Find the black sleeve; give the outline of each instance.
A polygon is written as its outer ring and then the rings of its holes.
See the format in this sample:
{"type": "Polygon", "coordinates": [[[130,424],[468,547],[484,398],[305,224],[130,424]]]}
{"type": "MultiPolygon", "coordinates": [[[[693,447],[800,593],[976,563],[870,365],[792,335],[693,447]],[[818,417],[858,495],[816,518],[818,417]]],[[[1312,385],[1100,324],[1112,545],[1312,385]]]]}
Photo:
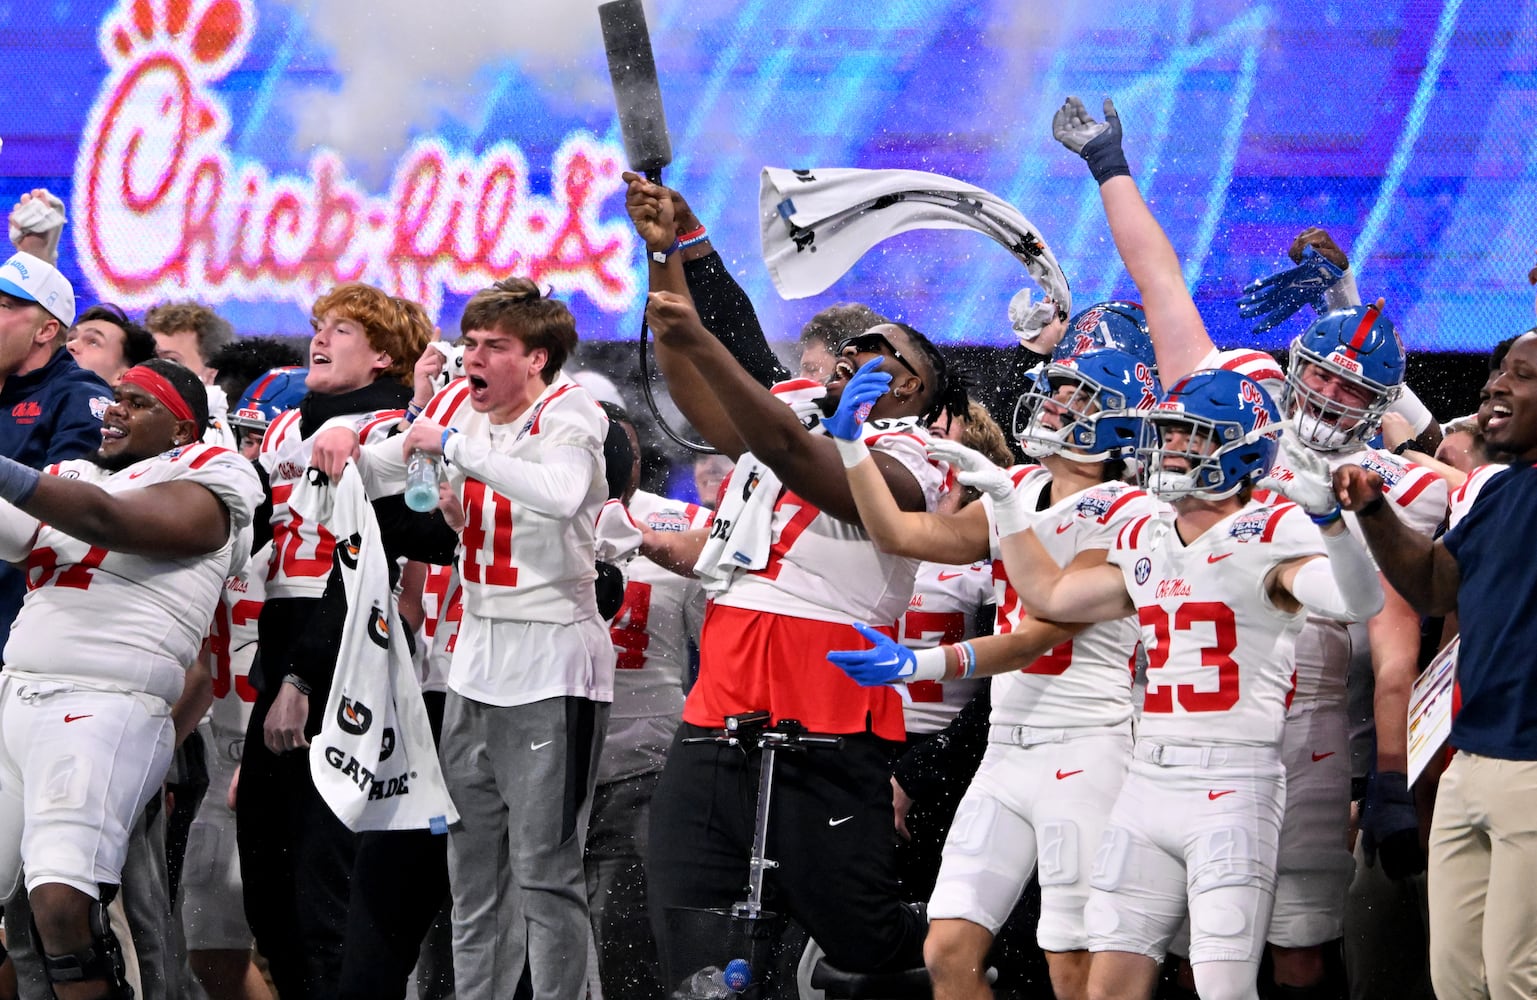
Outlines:
{"type": "Polygon", "coordinates": [[[703,323],[727,348],[732,355],[755,380],[766,386],[790,378],[792,374],[780,361],[768,344],[751,302],[717,252],[683,263],[687,284],[703,323]]]}
{"type": "Polygon", "coordinates": [[[905,752],[898,760],[893,774],[911,799],[917,801],[931,801],[946,794],[958,795],[958,791],[968,786],[987,748],[991,707],[990,683],[980,689],[944,730],[905,752]]]}
{"type": "Polygon", "coordinates": [[[261,503],[255,510],[252,524],[253,536],[252,553],[258,551],[273,538],[272,518],[273,504],[269,477],[259,462],[252,461],[252,465],[261,484],[263,497],[261,503]]]}
{"type": "Polygon", "coordinates": [[[329,691],[339,652],[347,611],[346,595],[338,567],[334,563],[323,596],[314,600],[302,632],[292,647],[290,663],[286,672],[295,674],[312,687],[311,705],[323,704],[329,691]]]}
{"type": "Polygon", "coordinates": [[[386,552],[392,562],[399,557],[437,565],[449,565],[453,563],[459,539],[457,532],[448,526],[441,512],[436,510],[426,514],[415,512],[406,506],[403,495],[395,495],[375,499],[372,503],[386,552]]]}

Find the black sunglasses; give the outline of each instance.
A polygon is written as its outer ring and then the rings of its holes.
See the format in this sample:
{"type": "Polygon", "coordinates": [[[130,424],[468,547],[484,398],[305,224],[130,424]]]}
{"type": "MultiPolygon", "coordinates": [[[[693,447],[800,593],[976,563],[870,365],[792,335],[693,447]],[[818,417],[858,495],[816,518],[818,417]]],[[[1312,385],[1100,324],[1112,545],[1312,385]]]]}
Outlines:
{"type": "Polygon", "coordinates": [[[839,345],[837,353],[840,355],[851,348],[857,353],[885,353],[890,355],[908,372],[920,380],[920,391],[924,388],[922,376],[914,367],[894,346],[882,333],[871,331],[849,338],[839,345]]]}

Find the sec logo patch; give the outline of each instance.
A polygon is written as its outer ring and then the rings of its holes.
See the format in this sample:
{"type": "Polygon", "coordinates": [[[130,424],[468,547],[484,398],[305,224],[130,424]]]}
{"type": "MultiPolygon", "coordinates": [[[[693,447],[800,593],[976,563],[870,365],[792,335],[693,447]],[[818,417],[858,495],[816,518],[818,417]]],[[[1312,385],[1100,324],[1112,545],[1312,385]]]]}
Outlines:
{"type": "Polygon", "coordinates": [[[1143,557],[1135,564],[1134,571],[1135,579],[1138,585],[1145,584],[1151,575],[1151,563],[1149,558],[1143,557]]]}

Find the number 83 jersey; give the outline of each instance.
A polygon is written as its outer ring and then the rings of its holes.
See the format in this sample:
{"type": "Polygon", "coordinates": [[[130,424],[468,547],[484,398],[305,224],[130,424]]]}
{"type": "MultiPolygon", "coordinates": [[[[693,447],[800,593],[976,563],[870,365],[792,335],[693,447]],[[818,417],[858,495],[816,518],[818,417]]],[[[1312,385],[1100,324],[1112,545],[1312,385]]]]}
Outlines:
{"type": "Polygon", "coordinates": [[[1137,738],[1184,745],[1224,744],[1278,746],[1293,687],[1293,644],[1305,621],[1305,611],[1288,612],[1273,605],[1265,590],[1265,578],[1278,563],[1324,552],[1318,528],[1293,503],[1269,508],[1253,502],[1212,526],[1188,545],[1181,540],[1173,518],[1147,516],[1124,525],[1108,554],[1109,561],[1121,569],[1128,594],[1135,603],[1148,660],[1147,687],[1137,738]]]}

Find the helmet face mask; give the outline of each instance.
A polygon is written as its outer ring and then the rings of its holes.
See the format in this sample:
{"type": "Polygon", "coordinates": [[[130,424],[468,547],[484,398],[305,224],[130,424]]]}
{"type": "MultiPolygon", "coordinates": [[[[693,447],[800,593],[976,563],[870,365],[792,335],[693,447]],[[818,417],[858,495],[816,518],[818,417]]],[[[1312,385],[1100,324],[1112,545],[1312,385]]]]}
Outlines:
{"type": "Polygon", "coordinates": [[[1277,446],[1274,433],[1279,430],[1279,413],[1259,383],[1236,372],[1213,370],[1192,373],[1171,389],[1168,398],[1144,416],[1137,456],[1142,487],[1166,502],[1181,499],[1224,500],[1237,494],[1246,484],[1266,474],[1275,461],[1277,446]]]}
{"type": "Polygon", "coordinates": [[[1098,463],[1122,457],[1136,446],[1139,420],[1133,413],[1156,402],[1156,390],[1149,368],[1118,350],[1096,350],[1064,361],[1048,363],[1017,402],[1013,420],[1013,434],[1027,456],[1038,459],[1054,454],[1077,462],[1098,463]]]}
{"type": "Polygon", "coordinates": [[[1281,409],[1294,421],[1299,438],[1314,450],[1331,451],[1365,443],[1377,434],[1383,416],[1402,391],[1405,357],[1393,324],[1372,306],[1359,306],[1333,312],[1319,319],[1292,343],[1281,409]]]}

